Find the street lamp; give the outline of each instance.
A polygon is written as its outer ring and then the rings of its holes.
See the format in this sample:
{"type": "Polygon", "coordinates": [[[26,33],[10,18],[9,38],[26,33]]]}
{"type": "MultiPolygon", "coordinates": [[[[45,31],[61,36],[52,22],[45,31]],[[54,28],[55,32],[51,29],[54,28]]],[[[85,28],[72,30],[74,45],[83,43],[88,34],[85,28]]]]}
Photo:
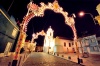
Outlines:
{"type": "Polygon", "coordinates": [[[84,16],[86,14],[90,15],[93,20],[94,24],[96,24],[95,20],[92,14],[90,13],[86,13],[82,11],[82,12],[79,13],[79,16],[84,16]]]}
{"type": "Polygon", "coordinates": [[[78,64],[82,63],[80,61],[81,59],[79,57],[79,50],[77,42],[77,34],[75,26],[75,22],[74,18],[76,18],[75,14],[72,14],[69,18],[67,25],[68,23],[69,25],[72,29],[74,36],[74,43],[76,46],[77,57],[78,63],[78,64]]]}

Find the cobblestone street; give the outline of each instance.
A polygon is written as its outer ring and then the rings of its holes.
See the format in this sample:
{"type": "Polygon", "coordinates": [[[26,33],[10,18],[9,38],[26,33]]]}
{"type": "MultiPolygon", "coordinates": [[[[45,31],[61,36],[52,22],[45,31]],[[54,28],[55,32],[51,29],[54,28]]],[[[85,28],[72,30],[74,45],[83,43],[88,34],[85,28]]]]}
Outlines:
{"type": "Polygon", "coordinates": [[[76,63],[66,60],[63,59],[55,56],[44,53],[40,52],[35,53],[37,52],[34,52],[33,54],[32,52],[24,63],[23,66],[83,66],[81,65],[76,63]]]}

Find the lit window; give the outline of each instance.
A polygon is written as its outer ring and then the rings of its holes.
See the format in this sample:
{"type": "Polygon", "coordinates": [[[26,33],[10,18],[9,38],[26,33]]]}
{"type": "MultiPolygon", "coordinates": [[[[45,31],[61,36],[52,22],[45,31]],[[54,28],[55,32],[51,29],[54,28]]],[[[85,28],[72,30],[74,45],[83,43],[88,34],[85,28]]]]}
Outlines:
{"type": "Polygon", "coordinates": [[[4,54],[4,55],[8,55],[8,54],[10,51],[12,44],[11,42],[8,42],[5,49],[4,54]]]}
{"type": "Polygon", "coordinates": [[[16,37],[17,31],[18,30],[14,28],[12,32],[12,36],[15,37],[16,37]]]}
{"type": "Polygon", "coordinates": [[[94,40],[92,37],[91,42],[95,42],[95,38],[94,40]]]}

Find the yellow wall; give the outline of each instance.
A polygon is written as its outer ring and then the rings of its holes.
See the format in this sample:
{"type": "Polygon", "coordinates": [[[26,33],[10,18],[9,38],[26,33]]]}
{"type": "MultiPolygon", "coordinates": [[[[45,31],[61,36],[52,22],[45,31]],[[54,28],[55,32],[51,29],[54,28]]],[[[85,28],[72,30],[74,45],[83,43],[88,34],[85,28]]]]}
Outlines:
{"type": "Polygon", "coordinates": [[[57,49],[55,50],[58,52],[65,52],[63,53],[69,52],[73,52],[73,48],[75,48],[76,50],[75,45],[72,45],[72,42],[74,41],[70,40],[58,38],[55,38],[55,45],[57,49]],[[66,46],[64,46],[64,41],[66,44],[66,46]],[[69,48],[69,44],[70,42],[71,46],[69,48]]]}
{"type": "Polygon", "coordinates": [[[98,4],[96,8],[97,11],[100,16],[100,4],[98,4]]]}

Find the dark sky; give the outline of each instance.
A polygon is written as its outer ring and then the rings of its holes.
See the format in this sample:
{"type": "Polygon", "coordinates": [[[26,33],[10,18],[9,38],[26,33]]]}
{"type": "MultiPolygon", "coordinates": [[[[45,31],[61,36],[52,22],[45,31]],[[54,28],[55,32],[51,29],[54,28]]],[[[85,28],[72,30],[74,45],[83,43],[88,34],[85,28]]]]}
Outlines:
{"type": "MultiPolygon", "coordinates": [[[[94,17],[98,15],[97,10],[96,12],[96,7],[100,2],[100,0],[58,0],[59,4],[64,10],[65,11],[69,13],[70,16],[73,13],[75,13],[76,17],[75,20],[75,24],[77,31],[78,37],[82,37],[84,35],[82,34],[87,35],[91,35],[100,32],[98,24],[95,25],[93,21],[93,20],[90,15],[86,14],[88,15],[84,15],[84,17],[79,17],[78,13],[81,11],[83,11],[87,13],[91,13],[94,17]]],[[[54,37],[59,36],[65,37],[68,38],[72,38],[73,36],[73,34],[71,28],[67,25],[66,25],[64,21],[64,16],[63,18],[62,14],[54,13],[54,11],[50,10],[45,10],[45,12],[43,13],[45,13],[44,17],[40,18],[42,17],[38,17],[32,18],[30,22],[29,21],[28,29],[27,33],[28,35],[27,39],[31,39],[32,33],[35,32],[35,33],[41,31],[42,29],[46,31],[50,25],[53,28],[54,32],[54,37]]],[[[24,16],[26,15],[27,11],[27,4],[31,1],[29,0],[0,0],[0,4],[4,7],[7,12],[7,9],[9,14],[14,16],[16,20],[18,18],[20,22],[21,22],[24,16]],[[10,7],[11,3],[13,2],[12,6],[11,7],[10,7]],[[9,6],[10,8],[9,10],[9,6]]],[[[44,2],[46,5],[48,2],[52,2],[55,0],[33,0],[34,2],[35,3],[39,5],[40,2],[44,2]]]]}

